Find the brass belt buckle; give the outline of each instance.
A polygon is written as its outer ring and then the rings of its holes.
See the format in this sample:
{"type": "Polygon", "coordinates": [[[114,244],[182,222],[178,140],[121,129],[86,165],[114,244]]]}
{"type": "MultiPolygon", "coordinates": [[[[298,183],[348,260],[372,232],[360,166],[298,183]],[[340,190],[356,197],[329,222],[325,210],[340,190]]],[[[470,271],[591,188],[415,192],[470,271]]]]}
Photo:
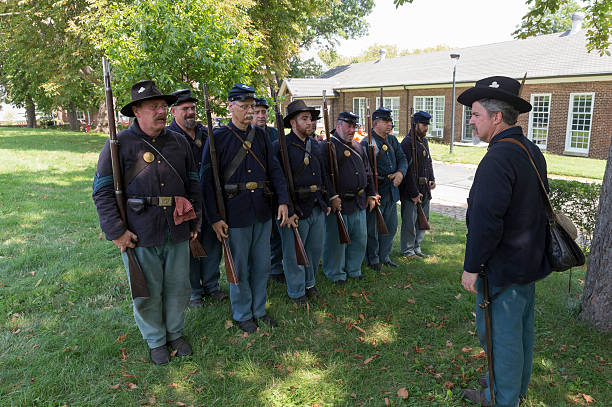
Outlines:
{"type": "Polygon", "coordinates": [[[257,189],[258,185],[258,183],[256,182],[247,182],[246,185],[246,189],[252,190],[257,189]]]}
{"type": "Polygon", "coordinates": [[[310,185],[310,191],[311,193],[315,193],[316,192],[318,188],[317,189],[317,185],[310,185]]]}
{"type": "Polygon", "coordinates": [[[358,195],[360,195],[360,196],[364,194],[365,190],[363,189],[362,189],[358,191],[358,195]]]}
{"type": "Polygon", "coordinates": [[[172,197],[159,196],[158,199],[158,206],[167,207],[172,206],[172,197]]]}

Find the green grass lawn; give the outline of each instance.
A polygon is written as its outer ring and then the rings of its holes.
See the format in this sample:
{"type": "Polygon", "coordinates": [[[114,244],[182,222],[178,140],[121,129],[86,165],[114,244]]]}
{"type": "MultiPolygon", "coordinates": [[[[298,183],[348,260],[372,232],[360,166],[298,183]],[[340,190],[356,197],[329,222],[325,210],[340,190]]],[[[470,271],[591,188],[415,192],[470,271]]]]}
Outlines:
{"type": "MultiPolygon", "coordinates": [[[[547,163],[549,175],[559,175],[597,179],[602,180],[605,170],[606,160],[559,155],[543,152],[547,163]]],[[[430,150],[433,159],[439,161],[470,164],[478,164],[487,151],[486,147],[476,147],[455,145],[452,156],[449,152],[449,145],[440,143],[430,142],[430,150]]]]}
{"type": "MultiPolygon", "coordinates": [[[[264,328],[248,337],[232,325],[229,302],[209,303],[186,312],[186,332],[195,354],[159,368],[148,361],[148,351],[134,323],[126,277],[117,249],[102,237],[90,192],[97,157],[106,137],[96,134],[20,129],[0,129],[0,310],[2,342],[0,349],[0,406],[129,406],[148,405],[171,406],[465,406],[458,396],[461,387],[475,387],[478,376],[484,374],[487,361],[477,356],[481,350],[474,332],[474,298],[459,285],[466,228],[462,222],[434,214],[431,221],[434,229],[425,237],[424,250],[435,255],[423,261],[392,256],[402,267],[380,273],[365,272],[368,282],[349,282],[343,291],[331,284],[319,273],[317,286],[329,301],[299,309],[287,300],[284,287],[270,282],[268,313],[280,321],[277,329],[264,328]]],[[[585,270],[574,271],[571,295],[567,291],[569,273],[552,275],[538,284],[536,306],[536,345],[532,381],[525,407],[587,405],[608,407],[612,396],[612,336],[597,333],[577,318],[585,270]]],[[[223,276],[222,289],[227,292],[227,284],[223,276]]]]}

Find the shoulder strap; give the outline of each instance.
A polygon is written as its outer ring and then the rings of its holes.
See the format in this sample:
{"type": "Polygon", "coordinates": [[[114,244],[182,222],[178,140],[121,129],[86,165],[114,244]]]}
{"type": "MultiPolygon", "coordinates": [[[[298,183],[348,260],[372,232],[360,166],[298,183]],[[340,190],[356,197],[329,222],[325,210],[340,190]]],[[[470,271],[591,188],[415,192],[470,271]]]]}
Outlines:
{"type": "Polygon", "coordinates": [[[504,138],[496,142],[510,142],[520,147],[524,150],[528,157],[531,164],[534,169],[539,181],[541,188],[542,193],[545,198],[545,202],[547,203],[547,213],[550,217],[554,216],[554,211],[547,192],[539,172],[533,160],[531,155],[524,145],[515,139],[511,138],[504,138]]]}
{"type": "Polygon", "coordinates": [[[242,146],[236,154],[230,163],[227,169],[228,170],[224,172],[223,181],[225,185],[233,175],[242,162],[246,156],[247,152],[250,152],[259,164],[265,171],[266,169],[259,159],[251,149],[251,146],[256,134],[254,126],[251,126],[251,129],[245,141],[229,126],[225,126],[232,132],[232,134],[236,137],[242,142],[242,146]]]}
{"type": "MultiPolygon", "coordinates": [[[[178,178],[180,179],[184,187],[185,183],[185,182],[181,176],[178,172],[167,159],[160,151],[166,143],[167,142],[167,138],[165,139],[160,139],[160,143],[158,143],[159,149],[158,149],[153,145],[150,143],[145,139],[142,140],[159,154],[159,155],[173,171],[178,178]]],[[[171,137],[168,134],[167,137],[171,137]]]]}

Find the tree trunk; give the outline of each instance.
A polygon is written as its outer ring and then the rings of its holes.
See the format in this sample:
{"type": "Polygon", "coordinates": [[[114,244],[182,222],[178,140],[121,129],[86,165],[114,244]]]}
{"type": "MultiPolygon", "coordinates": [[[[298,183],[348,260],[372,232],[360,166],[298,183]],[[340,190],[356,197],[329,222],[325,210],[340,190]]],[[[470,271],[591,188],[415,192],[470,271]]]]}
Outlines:
{"type": "Polygon", "coordinates": [[[108,120],[106,104],[103,99],[100,103],[98,110],[97,121],[96,126],[96,130],[109,135],[109,124],[108,120]]]}
{"type": "Polygon", "coordinates": [[[589,322],[597,328],[608,332],[612,331],[612,233],[609,233],[612,229],[612,136],[599,203],[597,219],[591,247],[590,256],[582,299],[582,310],[580,316],[589,322]]]}
{"type": "Polygon", "coordinates": [[[77,118],[77,114],[76,109],[73,102],[70,102],[68,112],[70,130],[75,131],[79,131],[80,127],[79,122],[77,118]]]}
{"type": "Polygon", "coordinates": [[[36,128],[36,120],[35,105],[33,100],[31,96],[27,95],[29,96],[26,96],[26,127],[29,128],[36,128]]]}

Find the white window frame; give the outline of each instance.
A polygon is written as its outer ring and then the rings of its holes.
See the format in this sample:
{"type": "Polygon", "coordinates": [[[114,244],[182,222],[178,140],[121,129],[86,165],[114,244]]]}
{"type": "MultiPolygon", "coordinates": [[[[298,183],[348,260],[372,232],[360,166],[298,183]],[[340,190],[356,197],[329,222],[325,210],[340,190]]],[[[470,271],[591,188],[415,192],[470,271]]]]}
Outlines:
{"type": "Polygon", "coordinates": [[[593,113],[595,101],[595,92],[578,92],[576,93],[570,93],[568,111],[568,115],[566,133],[565,148],[565,152],[583,154],[588,154],[590,145],[590,137],[592,129],[593,121],[593,113]],[[582,148],[572,147],[572,132],[573,110],[573,104],[575,98],[581,96],[591,96],[591,103],[590,110],[588,113],[590,117],[589,120],[590,121],[587,139],[587,148],[582,148]]]}
{"type": "Polygon", "coordinates": [[[534,130],[546,130],[546,138],[543,143],[539,143],[534,141],[533,137],[534,127],[534,117],[535,109],[532,109],[529,114],[528,133],[528,138],[536,144],[541,150],[546,150],[549,132],[550,116],[550,111],[552,100],[552,93],[536,93],[530,95],[530,101],[531,105],[535,107],[535,97],[548,97],[548,104],[546,112],[542,111],[537,113],[546,113],[548,117],[547,118],[547,123],[545,127],[539,127],[534,130]]]}
{"type": "Polygon", "coordinates": [[[444,127],[445,101],[445,96],[414,96],[413,101],[414,111],[416,112],[420,110],[426,111],[428,113],[432,116],[428,130],[427,137],[431,137],[441,139],[443,138],[444,127]],[[432,98],[432,103],[433,111],[429,111],[424,108],[417,108],[417,100],[422,99],[424,104],[426,98],[432,98]],[[442,111],[436,110],[436,101],[441,101],[442,111]],[[441,119],[441,123],[437,123],[440,121],[441,119]]]}
{"type": "Polygon", "coordinates": [[[470,142],[474,139],[473,135],[473,131],[471,127],[471,125],[467,124],[471,118],[471,107],[463,105],[462,116],[462,133],[461,140],[470,142]],[[466,117],[466,109],[470,109],[470,112],[468,117],[466,117]]]}
{"type": "Polygon", "coordinates": [[[76,117],[78,121],[85,121],[85,112],[77,109],[76,112],[76,117]]]}
{"type": "MultiPolygon", "coordinates": [[[[399,135],[399,119],[401,99],[400,97],[389,97],[383,96],[383,106],[392,110],[392,117],[394,126],[392,134],[399,135]]],[[[376,98],[376,109],[380,108],[380,98],[378,95],[376,98]]]]}
{"type": "Polygon", "coordinates": [[[367,122],[366,111],[367,98],[363,97],[354,97],[352,106],[353,110],[352,111],[359,116],[359,124],[364,127],[367,122]],[[355,107],[355,102],[359,102],[356,110],[355,107]]]}

